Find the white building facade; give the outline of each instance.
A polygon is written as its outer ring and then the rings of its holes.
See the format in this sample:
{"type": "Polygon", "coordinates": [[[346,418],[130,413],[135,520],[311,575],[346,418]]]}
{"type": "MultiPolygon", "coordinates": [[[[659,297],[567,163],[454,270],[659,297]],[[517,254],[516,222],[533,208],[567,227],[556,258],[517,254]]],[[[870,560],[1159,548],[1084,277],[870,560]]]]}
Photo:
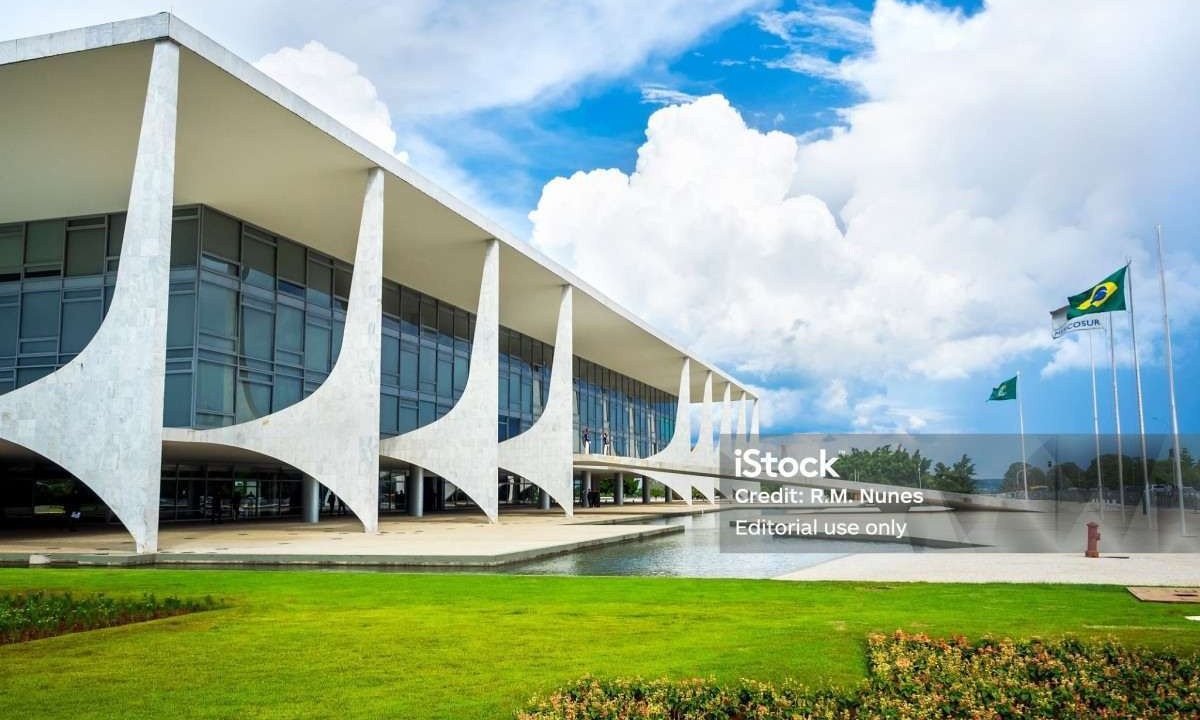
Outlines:
{"type": "Polygon", "coordinates": [[[666,339],[567,271],[171,15],[161,15],[0,44],[0,89],[7,102],[0,124],[0,150],[8,180],[0,186],[0,504],[5,525],[38,524],[73,509],[125,526],[140,552],[155,552],[159,523],[289,516],[317,522],[322,512],[353,514],[372,533],[383,513],[421,514],[459,505],[476,508],[495,522],[509,505],[572,510],[604,484],[609,502],[650,501],[655,496],[716,500],[716,430],[747,436],[746,414],[757,431],[757,399],[742,383],[666,339]],[[692,398],[701,400],[699,429],[691,429],[692,398]]]}

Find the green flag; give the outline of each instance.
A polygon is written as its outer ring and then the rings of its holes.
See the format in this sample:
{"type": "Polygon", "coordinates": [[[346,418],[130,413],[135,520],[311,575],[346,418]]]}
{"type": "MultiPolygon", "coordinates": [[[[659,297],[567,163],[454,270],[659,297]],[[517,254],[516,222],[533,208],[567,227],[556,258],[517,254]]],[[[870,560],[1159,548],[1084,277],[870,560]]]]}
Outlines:
{"type": "Polygon", "coordinates": [[[1088,314],[1121,311],[1126,309],[1126,296],[1125,284],[1127,265],[1113,273],[1097,284],[1081,293],[1069,297],[1067,315],[1068,319],[1088,314]]]}
{"type": "Polygon", "coordinates": [[[994,387],[987,401],[995,401],[1014,400],[1017,396],[1017,377],[1015,376],[994,387]]]}

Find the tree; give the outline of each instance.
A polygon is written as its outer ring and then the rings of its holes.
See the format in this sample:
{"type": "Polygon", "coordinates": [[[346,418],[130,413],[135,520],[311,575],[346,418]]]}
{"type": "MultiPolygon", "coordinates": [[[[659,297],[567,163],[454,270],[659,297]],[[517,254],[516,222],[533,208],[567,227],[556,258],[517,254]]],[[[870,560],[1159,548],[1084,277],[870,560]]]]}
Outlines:
{"type": "MultiPolygon", "coordinates": [[[[1103,474],[1103,483],[1106,488],[1118,488],[1118,456],[1114,453],[1100,455],[1100,468],[1103,474]]],[[[1120,459],[1126,488],[1130,488],[1132,479],[1137,478],[1136,484],[1140,486],[1140,461],[1136,458],[1125,455],[1121,455],[1120,459]]],[[[1097,479],[1097,462],[1093,459],[1086,470],[1086,486],[1095,487],[1097,479]]]]}
{"type": "Polygon", "coordinates": [[[935,466],[931,485],[934,489],[952,492],[967,493],[975,493],[977,488],[974,477],[976,470],[975,465],[967,455],[963,454],[961,458],[950,467],[939,461],[935,466]]]}
{"type": "Polygon", "coordinates": [[[1031,489],[1038,486],[1046,484],[1046,475],[1044,471],[1029,463],[1013,462],[1004,474],[1001,486],[1001,492],[1020,492],[1024,490],[1024,484],[1022,474],[1022,466],[1024,466],[1028,485],[1031,489]]]}
{"type": "Polygon", "coordinates": [[[841,478],[873,483],[906,486],[924,485],[928,483],[931,461],[921,456],[920,451],[910,453],[900,446],[893,450],[889,444],[870,451],[854,448],[840,456],[834,467],[841,478]]]}

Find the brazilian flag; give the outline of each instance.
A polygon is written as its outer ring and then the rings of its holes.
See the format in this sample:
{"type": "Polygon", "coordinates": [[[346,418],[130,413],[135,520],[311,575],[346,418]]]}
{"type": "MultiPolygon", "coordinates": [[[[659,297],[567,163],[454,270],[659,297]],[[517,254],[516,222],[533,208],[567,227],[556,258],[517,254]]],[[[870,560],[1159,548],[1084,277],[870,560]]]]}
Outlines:
{"type": "Polygon", "coordinates": [[[1067,315],[1068,319],[1088,314],[1121,311],[1126,309],[1126,297],[1125,282],[1128,265],[1113,273],[1097,284],[1085,291],[1068,298],[1068,306],[1067,315]]]}
{"type": "Polygon", "coordinates": [[[1015,376],[994,387],[987,401],[997,401],[1014,400],[1017,396],[1017,382],[1018,378],[1015,376]]]}

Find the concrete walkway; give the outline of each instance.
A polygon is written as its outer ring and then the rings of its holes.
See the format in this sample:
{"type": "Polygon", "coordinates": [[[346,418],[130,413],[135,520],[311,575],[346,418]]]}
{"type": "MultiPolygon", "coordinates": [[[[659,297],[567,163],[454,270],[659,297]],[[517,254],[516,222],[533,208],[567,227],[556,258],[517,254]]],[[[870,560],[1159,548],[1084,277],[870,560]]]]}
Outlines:
{"type": "Polygon", "coordinates": [[[1200,586],[1200,554],[1188,553],[1133,554],[1125,556],[1103,556],[1097,559],[1086,558],[1081,554],[989,553],[970,552],[925,552],[912,554],[892,553],[847,555],[782,576],[777,579],[799,581],[834,580],[894,582],[936,582],[981,583],[988,582],[1200,586]]]}
{"type": "Polygon", "coordinates": [[[360,565],[485,567],[549,556],[587,548],[681,532],[682,526],[650,523],[664,516],[694,514],[706,508],[693,508],[680,504],[651,506],[609,506],[577,510],[575,518],[567,518],[559,511],[516,510],[503,513],[499,523],[490,523],[478,512],[433,513],[422,518],[383,515],[378,534],[365,534],[354,517],[324,518],[316,525],[292,521],[247,521],[212,524],[205,522],[166,525],[161,529],[158,554],[136,556],[132,539],[118,527],[84,528],[80,532],[36,531],[0,534],[0,564],[89,564],[122,565],[157,564],[284,565],[360,565]]]}

